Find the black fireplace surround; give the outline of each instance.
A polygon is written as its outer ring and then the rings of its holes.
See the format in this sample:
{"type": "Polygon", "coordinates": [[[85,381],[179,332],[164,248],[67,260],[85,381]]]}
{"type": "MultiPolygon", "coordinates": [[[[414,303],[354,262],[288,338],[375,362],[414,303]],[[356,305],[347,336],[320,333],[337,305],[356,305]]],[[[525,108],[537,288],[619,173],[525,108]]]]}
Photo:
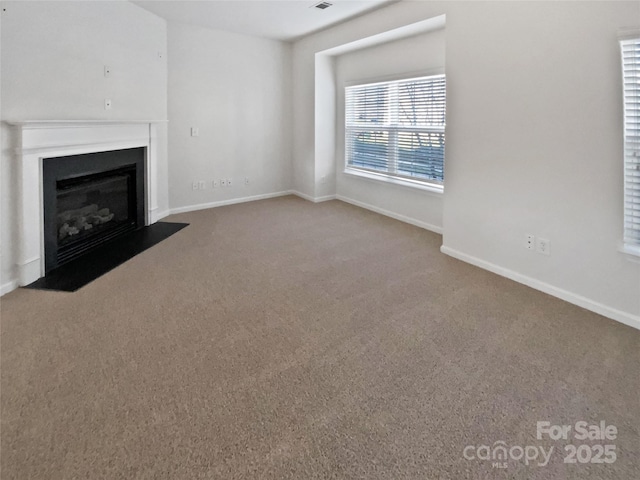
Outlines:
{"type": "Polygon", "coordinates": [[[46,273],[84,254],[109,241],[145,226],[145,147],[43,159],[43,167],[44,240],[46,273]]]}

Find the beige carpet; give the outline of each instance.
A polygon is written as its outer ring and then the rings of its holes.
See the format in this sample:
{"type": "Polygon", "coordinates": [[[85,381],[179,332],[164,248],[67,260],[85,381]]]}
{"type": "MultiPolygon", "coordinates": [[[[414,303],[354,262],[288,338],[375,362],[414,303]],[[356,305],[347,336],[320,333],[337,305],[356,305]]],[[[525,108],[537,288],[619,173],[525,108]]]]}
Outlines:
{"type": "Polygon", "coordinates": [[[439,253],[440,236],[337,201],[315,205],[292,196],[172,216],[168,220],[188,222],[192,225],[73,294],[20,289],[1,298],[2,479],[481,479],[640,479],[640,332],[439,253]],[[536,421],[562,424],[605,421],[618,427],[617,440],[572,443],[616,444],[617,460],[611,464],[563,464],[565,441],[536,440],[536,421]],[[499,440],[511,446],[556,446],[547,467],[511,460],[505,469],[493,468],[490,461],[464,459],[465,446],[493,445],[499,440]]]}

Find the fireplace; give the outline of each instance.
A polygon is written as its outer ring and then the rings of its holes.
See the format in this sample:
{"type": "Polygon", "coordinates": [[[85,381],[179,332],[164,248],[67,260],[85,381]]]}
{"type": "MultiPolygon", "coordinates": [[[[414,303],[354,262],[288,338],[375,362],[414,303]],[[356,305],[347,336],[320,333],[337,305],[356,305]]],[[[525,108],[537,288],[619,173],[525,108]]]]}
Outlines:
{"type": "Polygon", "coordinates": [[[46,273],[107,242],[144,226],[145,212],[145,194],[144,171],[145,148],[136,148],[44,159],[43,167],[44,247],[46,273]]]}
{"type": "MultiPolygon", "coordinates": [[[[158,129],[163,122],[140,120],[125,121],[119,120],[26,120],[7,122],[12,125],[10,140],[16,154],[18,182],[18,212],[17,263],[18,285],[26,286],[45,276],[52,266],[49,261],[65,263],[60,268],[75,265],[64,257],[76,248],[80,249],[80,233],[69,234],[73,227],[84,230],[82,243],[98,252],[101,247],[92,248],[90,244],[99,230],[114,234],[116,228],[131,228],[130,221],[135,218],[137,230],[126,235],[130,236],[143,231],[145,226],[154,225],[163,214],[158,207],[159,192],[164,192],[158,182],[158,129]],[[113,182],[94,193],[96,188],[86,187],[81,206],[74,205],[64,206],[68,200],[63,192],[79,193],[85,184],[76,181],[83,175],[89,183],[105,180],[111,175],[113,182]],[[125,181],[122,176],[127,177],[127,206],[102,204],[117,191],[123,191],[125,181]],[[62,172],[54,182],[43,178],[51,163],[64,169],[74,164],[75,171],[62,172]],[[136,158],[110,164],[100,163],[116,151],[127,151],[136,158]],[[74,219],[74,225],[63,226],[72,216],[88,216],[81,213],[95,216],[90,220],[74,219]],[[56,236],[45,241],[45,209],[49,232],[57,231],[56,236]],[[116,212],[127,211],[128,220],[121,223],[116,217],[116,212]],[[130,196],[135,182],[135,215],[130,209],[134,202],[130,196]],[[58,242],[61,227],[67,230],[67,236],[58,242]],[[58,214],[69,219],[58,225],[58,214]],[[52,248],[54,243],[55,255],[44,253],[52,248]],[[130,168],[135,163],[135,176],[130,168]],[[85,212],[73,212],[86,207],[85,212]],[[59,260],[58,246],[61,250],[59,260]]],[[[121,241],[115,239],[106,243],[104,247],[121,241]]]]}

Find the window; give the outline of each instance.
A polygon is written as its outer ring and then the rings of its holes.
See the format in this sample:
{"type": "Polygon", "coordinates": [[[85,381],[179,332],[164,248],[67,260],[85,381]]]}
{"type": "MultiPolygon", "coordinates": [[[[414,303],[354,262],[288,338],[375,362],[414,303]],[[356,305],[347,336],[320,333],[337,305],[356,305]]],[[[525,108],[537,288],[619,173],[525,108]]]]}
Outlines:
{"type": "Polygon", "coordinates": [[[625,251],[640,255],[640,37],[636,38],[621,40],[622,69],[623,73],[624,116],[624,245],[625,251]]]}
{"type": "Polygon", "coordinates": [[[424,77],[346,87],[345,92],[346,169],[399,178],[421,183],[443,185],[444,175],[446,88],[445,74],[424,77]]]}

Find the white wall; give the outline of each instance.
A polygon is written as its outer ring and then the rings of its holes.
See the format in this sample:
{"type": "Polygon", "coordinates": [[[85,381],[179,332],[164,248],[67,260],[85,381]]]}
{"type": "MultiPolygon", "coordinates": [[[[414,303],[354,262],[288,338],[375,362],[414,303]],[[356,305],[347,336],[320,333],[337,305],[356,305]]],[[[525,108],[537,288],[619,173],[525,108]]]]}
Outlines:
{"type": "Polygon", "coordinates": [[[291,183],[290,113],[291,47],[287,43],[170,22],[169,27],[169,98],[170,134],[169,140],[170,168],[170,201],[172,209],[178,209],[289,190],[291,183]],[[213,179],[231,178],[235,181],[231,187],[212,188],[213,179]],[[193,191],[192,181],[205,181],[205,189],[193,191]],[[199,128],[199,137],[190,137],[190,127],[199,128]],[[244,177],[249,177],[249,185],[244,184],[244,177]]]}
{"type": "Polygon", "coordinates": [[[442,194],[390,183],[386,183],[344,173],[345,152],[344,133],[344,85],[355,82],[383,80],[396,75],[419,75],[440,70],[444,73],[445,61],[445,29],[438,30],[344,54],[337,57],[335,67],[337,88],[336,93],[337,113],[336,118],[337,132],[337,148],[335,152],[336,194],[340,196],[409,218],[426,227],[439,232],[442,227],[442,194]]]}
{"type": "MultiPolygon", "coordinates": [[[[167,120],[167,38],[166,21],[129,2],[23,2],[2,1],[1,36],[1,119],[5,121],[28,120],[115,119],[134,120],[167,120]],[[104,110],[104,98],[112,98],[113,110],[104,110]],[[112,68],[111,78],[104,78],[104,64],[112,68]]],[[[15,250],[15,217],[16,203],[14,159],[11,154],[9,126],[2,123],[1,190],[1,244],[0,287],[14,279],[15,250]]],[[[159,210],[168,210],[167,179],[167,147],[166,124],[158,128],[158,148],[159,210]]]]}
{"type": "MultiPolygon", "coordinates": [[[[294,188],[312,196],[320,185],[314,169],[314,61],[315,53],[446,13],[446,69],[448,88],[447,137],[443,218],[445,251],[617,319],[640,327],[640,264],[632,262],[617,250],[622,231],[622,122],[621,85],[617,38],[618,29],[639,23],[640,5],[636,2],[402,2],[295,42],[294,49],[294,188]],[[551,256],[545,256],[522,248],[526,232],[551,240],[551,256]]],[[[378,196],[377,187],[361,185],[359,195],[378,196]]],[[[416,209],[426,208],[427,202],[416,197],[416,209]]]]}
{"type": "Polygon", "coordinates": [[[640,22],[640,2],[520,2],[516,3],[471,4],[459,7],[450,24],[454,27],[447,39],[447,72],[449,80],[449,103],[447,157],[444,215],[444,245],[453,253],[463,254],[473,261],[487,262],[489,268],[503,268],[560,290],[552,292],[564,296],[566,291],[588,300],[582,303],[596,310],[606,307],[612,315],[640,323],[640,264],[632,263],[617,250],[622,237],[623,153],[621,73],[617,35],[619,29],[640,22]],[[522,246],[527,232],[552,241],[550,257],[525,250],[522,246]],[[462,15],[471,20],[457,26],[454,20],[462,15]]]}

